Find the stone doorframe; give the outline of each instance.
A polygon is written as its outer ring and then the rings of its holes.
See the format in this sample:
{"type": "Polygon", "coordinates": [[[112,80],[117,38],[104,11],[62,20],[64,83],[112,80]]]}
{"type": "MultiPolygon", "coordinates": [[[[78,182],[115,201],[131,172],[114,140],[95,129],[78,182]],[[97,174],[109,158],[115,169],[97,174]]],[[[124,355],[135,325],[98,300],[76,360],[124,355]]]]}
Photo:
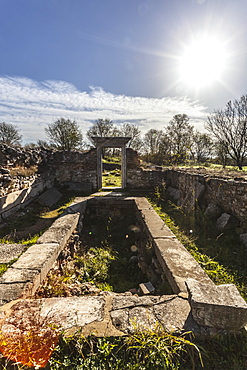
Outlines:
{"type": "Polygon", "coordinates": [[[100,189],[102,188],[102,149],[105,148],[121,148],[121,156],[122,162],[121,162],[122,184],[122,188],[126,187],[126,177],[127,172],[126,165],[126,146],[129,141],[132,137],[91,137],[96,147],[97,151],[97,188],[100,189]]]}

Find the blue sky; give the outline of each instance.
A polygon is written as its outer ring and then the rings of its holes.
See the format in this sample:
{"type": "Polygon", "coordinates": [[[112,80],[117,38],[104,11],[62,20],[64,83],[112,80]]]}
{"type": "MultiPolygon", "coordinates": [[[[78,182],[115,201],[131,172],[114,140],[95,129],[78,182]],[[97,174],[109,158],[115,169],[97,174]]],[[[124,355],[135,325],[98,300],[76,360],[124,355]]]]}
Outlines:
{"type": "Polygon", "coordinates": [[[152,128],[163,129],[176,113],[187,113],[196,128],[203,130],[203,123],[212,110],[226,106],[227,101],[237,98],[246,93],[247,77],[246,71],[247,53],[247,0],[0,0],[0,108],[1,120],[16,125],[23,136],[23,143],[34,142],[38,139],[46,139],[44,127],[61,117],[75,119],[84,134],[97,118],[108,118],[119,124],[126,122],[132,122],[139,125],[143,133],[152,128]],[[186,55],[194,54],[193,44],[197,44],[196,55],[193,61],[189,58],[190,71],[185,63],[186,55]],[[221,59],[216,51],[209,48],[215,41],[217,50],[221,50],[221,59]],[[203,50],[201,58],[197,60],[198,46],[203,50]]]}

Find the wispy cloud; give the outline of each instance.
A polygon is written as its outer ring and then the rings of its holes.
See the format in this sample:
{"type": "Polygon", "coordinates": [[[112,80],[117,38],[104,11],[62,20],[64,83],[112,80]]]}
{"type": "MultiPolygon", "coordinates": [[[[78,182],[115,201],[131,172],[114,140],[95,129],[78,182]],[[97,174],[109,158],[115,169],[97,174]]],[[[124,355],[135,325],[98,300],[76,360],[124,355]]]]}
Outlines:
{"type": "Polygon", "coordinates": [[[79,124],[82,131],[85,134],[87,130],[94,122],[97,118],[108,118],[112,120],[117,124],[125,122],[132,122],[138,125],[143,133],[152,128],[163,129],[169,122],[175,114],[184,113],[190,117],[190,122],[197,128],[203,130],[203,123],[208,114],[206,107],[185,97],[184,98],[174,97],[154,98],[134,97],[122,95],[116,95],[106,92],[100,87],[90,87],[89,92],[80,91],[73,85],[64,81],[50,81],[38,82],[30,79],[19,77],[6,77],[0,77],[0,112],[1,116],[0,120],[16,125],[23,136],[23,142],[35,142],[39,139],[46,139],[44,128],[49,124],[61,117],[68,118],[75,121],[79,124]]]}

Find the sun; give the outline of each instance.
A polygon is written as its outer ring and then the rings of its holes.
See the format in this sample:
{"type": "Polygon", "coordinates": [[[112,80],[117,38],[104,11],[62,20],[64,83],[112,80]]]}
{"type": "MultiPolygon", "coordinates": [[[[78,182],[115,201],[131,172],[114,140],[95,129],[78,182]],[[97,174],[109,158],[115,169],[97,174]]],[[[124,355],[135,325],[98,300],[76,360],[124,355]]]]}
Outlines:
{"type": "Polygon", "coordinates": [[[179,59],[179,68],[180,78],[186,85],[197,88],[200,88],[208,86],[215,82],[220,80],[225,69],[226,65],[226,54],[225,50],[224,45],[221,41],[214,38],[204,37],[200,37],[202,38],[194,39],[192,43],[184,48],[184,52],[179,59]]]}

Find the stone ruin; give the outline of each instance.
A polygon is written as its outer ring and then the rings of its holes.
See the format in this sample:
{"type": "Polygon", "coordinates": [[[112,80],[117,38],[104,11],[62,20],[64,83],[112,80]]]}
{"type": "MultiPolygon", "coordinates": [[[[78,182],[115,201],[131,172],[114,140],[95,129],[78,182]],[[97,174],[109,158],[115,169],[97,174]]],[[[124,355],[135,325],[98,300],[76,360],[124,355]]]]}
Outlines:
{"type": "Polygon", "coordinates": [[[28,312],[39,309],[42,317],[50,316],[53,322],[69,332],[74,331],[81,328],[84,335],[94,334],[100,336],[125,335],[140,330],[156,329],[158,324],[169,331],[175,332],[192,331],[196,334],[200,335],[238,331],[244,328],[247,322],[247,304],[239,294],[235,286],[231,284],[216,286],[210,279],[190,254],[156,213],[145,198],[119,196],[102,193],[83,198],[77,198],[71,206],[53,224],[38,240],[36,244],[28,248],[10,268],[0,277],[0,319],[4,326],[5,330],[10,330],[15,318],[19,317],[21,307],[28,312]],[[145,284],[146,290],[142,290],[142,297],[130,292],[121,293],[105,292],[88,296],[76,296],[64,298],[47,298],[33,299],[35,293],[44,280],[47,274],[76,231],[80,232],[83,224],[86,208],[95,205],[99,210],[126,207],[134,214],[144,236],[137,244],[137,248],[141,250],[147,242],[152,246],[154,252],[151,267],[155,270],[159,270],[169,282],[172,292],[168,295],[153,295],[149,284],[145,284]]]}
{"type": "MultiPolygon", "coordinates": [[[[130,333],[137,329],[155,328],[159,324],[169,331],[184,331],[191,330],[198,334],[224,333],[228,331],[238,331],[244,328],[247,323],[247,304],[241,297],[234,285],[229,284],[217,286],[212,282],[193,258],[159,217],[144,198],[132,198],[108,196],[105,192],[101,198],[95,195],[84,198],[78,198],[53,224],[38,240],[36,244],[27,249],[8,270],[0,277],[0,320],[10,325],[11,317],[17,315],[20,305],[28,310],[32,307],[39,307],[41,316],[52,314],[53,320],[65,330],[73,330],[80,327],[85,335],[92,333],[99,335],[122,335],[130,333]],[[35,292],[41,284],[74,233],[80,231],[86,207],[93,202],[119,207],[125,204],[134,212],[155,254],[154,267],[163,273],[170,285],[173,294],[160,296],[153,295],[149,283],[143,286],[143,296],[135,296],[130,291],[122,294],[103,292],[98,295],[62,298],[33,299],[35,292]]],[[[186,213],[196,212],[198,208],[209,218],[214,218],[220,231],[226,228],[242,228],[241,241],[246,242],[247,231],[246,227],[247,183],[239,180],[213,178],[206,175],[193,174],[161,168],[149,170],[142,169],[134,151],[126,149],[126,189],[143,189],[166,186],[167,191],[174,200],[186,213]]],[[[99,188],[97,165],[99,161],[96,148],[85,153],[75,152],[60,152],[43,149],[34,156],[33,152],[21,154],[18,150],[11,153],[5,146],[1,152],[0,182],[8,184],[11,164],[29,167],[36,163],[38,171],[29,183],[18,186],[11,192],[7,192],[0,199],[0,214],[3,220],[33,200],[47,189],[53,189],[55,184],[76,190],[83,190],[90,193],[99,188]]]]}

